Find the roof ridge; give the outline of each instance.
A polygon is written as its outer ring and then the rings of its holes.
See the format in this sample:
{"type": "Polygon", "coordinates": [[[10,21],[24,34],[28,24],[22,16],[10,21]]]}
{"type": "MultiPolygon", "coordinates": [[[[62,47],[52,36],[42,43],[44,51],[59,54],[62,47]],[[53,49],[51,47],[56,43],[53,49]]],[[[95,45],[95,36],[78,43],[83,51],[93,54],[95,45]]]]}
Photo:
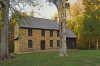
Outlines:
{"type": "Polygon", "coordinates": [[[54,21],[54,20],[43,18],[36,17],[24,16],[20,16],[23,17],[33,18],[42,19],[49,20],[54,21]]]}

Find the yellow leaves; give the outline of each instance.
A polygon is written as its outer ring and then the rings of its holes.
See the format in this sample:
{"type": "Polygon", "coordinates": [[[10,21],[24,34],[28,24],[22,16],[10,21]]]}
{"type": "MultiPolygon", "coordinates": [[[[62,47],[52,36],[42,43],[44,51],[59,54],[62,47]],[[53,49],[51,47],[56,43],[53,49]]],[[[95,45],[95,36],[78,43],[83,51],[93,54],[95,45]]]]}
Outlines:
{"type": "MultiPolygon", "coordinates": [[[[56,18],[57,17],[58,17],[58,13],[57,11],[54,15],[54,16],[51,17],[52,20],[55,20],[56,18]]],[[[57,20],[58,22],[58,18],[57,18],[57,20]]]]}
{"type": "Polygon", "coordinates": [[[23,11],[22,16],[27,16],[27,14],[28,13],[24,12],[23,11]]]}
{"type": "Polygon", "coordinates": [[[34,11],[32,9],[29,15],[30,17],[34,17],[34,11]]]}
{"type": "Polygon", "coordinates": [[[21,16],[21,13],[19,11],[15,11],[14,15],[15,14],[16,14],[20,16],[21,16]]]}
{"type": "Polygon", "coordinates": [[[0,22],[0,27],[3,23],[4,22],[0,22]]]}
{"type": "Polygon", "coordinates": [[[16,20],[15,19],[11,19],[11,23],[14,24],[15,24],[16,20]]]}

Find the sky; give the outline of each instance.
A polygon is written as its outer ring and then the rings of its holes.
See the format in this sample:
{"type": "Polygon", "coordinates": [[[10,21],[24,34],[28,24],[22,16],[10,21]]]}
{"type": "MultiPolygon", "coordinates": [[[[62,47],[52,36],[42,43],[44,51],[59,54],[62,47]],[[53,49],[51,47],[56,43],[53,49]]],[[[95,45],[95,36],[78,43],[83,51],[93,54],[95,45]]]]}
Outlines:
{"type": "MultiPolygon", "coordinates": [[[[33,7],[26,6],[24,10],[23,11],[23,12],[27,12],[29,15],[29,11],[30,13],[33,8],[34,13],[35,11],[34,16],[37,17],[42,18],[51,19],[51,18],[57,11],[57,9],[55,5],[54,4],[50,5],[47,1],[46,3],[46,0],[42,0],[40,4],[43,6],[41,7],[37,7],[39,6],[33,7]]],[[[73,4],[78,0],[69,0],[70,3],[73,4]]]]}
{"type": "Polygon", "coordinates": [[[42,7],[36,6],[37,7],[33,7],[25,6],[24,10],[21,12],[27,12],[29,15],[29,11],[30,13],[33,8],[34,13],[35,11],[34,16],[37,17],[42,18],[51,19],[51,18],[54,14],[55,13],[57,12],[57,9],[55,5],[54,4],[50,5],[47,1],[46,3],[46,0],[42,0],[40,4],[41,4],[42,7]]]}
{"type": "Polygon", "coordinates": [[[55,5],[53,4],[51,5],[44,0],[42,0],[41,5],[43,5],[43,7],[40,7],[40,10],[37,9],[37,10],[34,9],[35,12],[38,12],[36,13],[35,14],[36,17],[40,17],[50,19],[54,14],[55,13],[57,12],[57,9],[55,5]],[[40,15],[37,14],[40,13],[40,15]]]}

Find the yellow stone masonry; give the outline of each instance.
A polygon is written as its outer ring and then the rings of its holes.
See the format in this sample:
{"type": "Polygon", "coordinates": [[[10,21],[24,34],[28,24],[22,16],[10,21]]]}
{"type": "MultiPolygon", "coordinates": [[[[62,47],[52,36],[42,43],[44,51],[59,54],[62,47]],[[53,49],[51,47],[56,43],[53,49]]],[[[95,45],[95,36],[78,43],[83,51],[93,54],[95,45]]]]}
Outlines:
{"type": "MultiPolygon", "coordinates": [[[[17,36],[19,37],[18,40],[14,40],[14,50],[15,48],[14,52],[16,53],[27,52],[33,52],[31,51],[35,52],[33,51],[37,52],[35,51],[41,51],[41,40],[45,40],[45,51],[48,50],[55,50],[60,48],[58,47],[57,46],[57,40],[60,40],[60,37],[57,37],[57,32],[55,29],[53,32],[53,37],[50,37],[50,30],[45,30],[45,36],[41,36],[41,29],[32,29],[32,36],[28,36],[28,28],[20,28],[16,31],[19,31],[18,33],[20,34],[18,35],[17,36]],[[32,48],[28,48],[28,40],[32,40],[32,48]],[[53,40],[53,47],[50,47],[50,40],[53,40]]],[[[18,26],[14,27],[16,28],[20,27],[18,26]]],[[[15,35],[16,37],[16,33],[15,35]]]]}

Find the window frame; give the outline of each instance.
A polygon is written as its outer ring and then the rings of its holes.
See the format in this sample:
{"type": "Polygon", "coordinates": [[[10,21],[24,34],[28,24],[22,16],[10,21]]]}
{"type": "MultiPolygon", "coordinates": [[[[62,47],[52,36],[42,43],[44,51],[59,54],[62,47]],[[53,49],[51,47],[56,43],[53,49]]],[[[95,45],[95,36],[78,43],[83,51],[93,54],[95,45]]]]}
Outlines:
{"type": "Polygon", "coordinates": [[[28,36],[32,36],[32,28],[28,28],[28,36]]]}
{"type": "Polygon", "coordinates": [[[32,48],[32,40],[28,40],[28,48],[32,48]]]}
{"type": "Polygon", "coordinates": [[[50,37],[53,37],[53,30],[50,30],[50,37]]]}
{"type": "Polygon", "coordinates": [[[57,40],[57,47],[60,47],[60,40],[57,40]]]}
{"type": "Polygon", "coordinates": [[[59,31],[57,31],[57,37],[60,37],[59,31]]]}
{"type": "Polygon", "coordinates": [[[41,36],[45,36],[45,30],[41,30],[41,36]]]}
{"type": "Polygon", "coordinates": [[[53,47],[53,40],[50,40],[50,47],[53,47]]]}

